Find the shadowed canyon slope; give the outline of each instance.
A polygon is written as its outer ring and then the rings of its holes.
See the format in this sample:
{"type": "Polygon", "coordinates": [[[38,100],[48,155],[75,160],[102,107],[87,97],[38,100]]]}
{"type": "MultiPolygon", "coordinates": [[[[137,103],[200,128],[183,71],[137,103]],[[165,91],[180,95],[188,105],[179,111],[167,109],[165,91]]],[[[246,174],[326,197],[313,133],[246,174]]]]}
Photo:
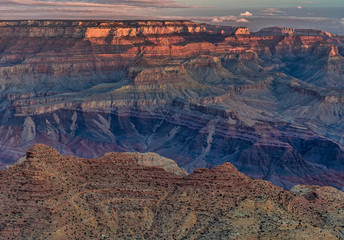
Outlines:
{"type": "Polygon", "coordinates": [[[241,173],[231,163],[226,163],[213,169],[198,169],[190,175],[183,177],[169,173],[157,167],[145,167],[137,163],[139,155],[124,153],[108,153],[100,158],[86,159],[71,157],[62,157],[56,150],[44,145],[36,145],[27,152],[26,160],[0,172],[0,215],[0,239],[267,239],[311,239],[320,240],[343,239],[344,193],[332,187],[296,186],[289,192],[262,180],[254,180],[241,173]]]}
{"type": "Polygon", "coordinates": [[[187,21],[0,21],[0,156],[2,167],[11,164],[24,155],[26,150],[35,143],[44,143],[56,148],[62,153],[85,157],[100,156],[107,151],[154,152],[176,161],[178,165],[191,172],[197,168],[212,167],[228,162],[234,164],[239,170],[252,177],[264,179],[288,189],[297,184],[331,185],[341,190],[344,186],[344,79],[344,37],[316,30],[293,29],[274,27],[251,33],[247,28],[223,27],[197,24],[187,21]]]}

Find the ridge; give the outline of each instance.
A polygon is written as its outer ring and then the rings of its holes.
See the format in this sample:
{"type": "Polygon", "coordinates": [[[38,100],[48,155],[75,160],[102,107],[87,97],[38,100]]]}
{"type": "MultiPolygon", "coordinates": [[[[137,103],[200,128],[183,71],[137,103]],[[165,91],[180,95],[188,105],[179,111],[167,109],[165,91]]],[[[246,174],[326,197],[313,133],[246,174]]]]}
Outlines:
{"type": "MultiPolygon", "coordinates": [[[[0,172],[0,199],[2,203],[0,207],[0,239],[26,239],[28,235],[38,239],[70,239],[77,238],[106,239],[116,238],[125,239],[131,238],[148,239],[174,239],[186,237],[223,238],[232,238],[239,235],[248,239],[283,239],[287,238],[300,239],[340,239],[343,230],[344,193],[329,187],[307,186],[297,186],[290,192],[265,181],[252,179],[241,173],[231,164],[227,163],[212,170],[200,169],[188,176],[182,177],[167,172],[160,168],[139,166],[132,155],[124,153],[109,153],[100,158],[84,159],[60,156],[60,160],[50,165],[42,162],[36,168],[25,162],[0,172]],[[264,231],[258,226],[263,226],[264,231]],[[125,164],[129,162],[136,164],[125,164]]],[[[36,145],[29,151],[35,158],[56,155],[53,149],[43,145],[36,145]]]]}

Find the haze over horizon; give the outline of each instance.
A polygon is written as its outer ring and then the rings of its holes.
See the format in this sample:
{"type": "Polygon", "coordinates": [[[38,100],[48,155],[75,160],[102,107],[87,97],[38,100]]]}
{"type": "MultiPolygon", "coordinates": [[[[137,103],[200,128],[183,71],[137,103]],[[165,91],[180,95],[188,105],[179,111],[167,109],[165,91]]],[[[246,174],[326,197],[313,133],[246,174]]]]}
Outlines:
{"type": "Polygon", "coordinates": [[[252,31],[256,31],[263,27],[272,26],[283,26],[297,28],[317,28],[337,34],[344,34],[344,2],[339,0],[323,1],[318,0],[308,1],[294,1],[281,0],[277,1],[265,0],[260,1],[246,0],[231,0],[227,1],[221,0],[215,0],[211,2],[203,0],[198,1],[194,0],[163,0],[158,2],[151,0],[127,0],[123,1],[119,0],[0,0],[0,19],[5,20],[36,19],[102,19],[113,20],[136,19],[187,19],[200,22],[223,25],[237,25],[249,27],[252,31]]]}

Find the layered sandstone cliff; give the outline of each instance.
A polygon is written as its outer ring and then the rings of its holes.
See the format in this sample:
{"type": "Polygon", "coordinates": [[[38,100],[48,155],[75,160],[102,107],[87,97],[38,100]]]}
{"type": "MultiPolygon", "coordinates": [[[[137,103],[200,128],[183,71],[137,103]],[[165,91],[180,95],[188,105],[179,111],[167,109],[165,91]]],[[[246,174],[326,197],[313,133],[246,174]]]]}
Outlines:
{"type": "Polygon", "coordinates": [[[187,21],[0,21],[0,149],[1,169],[24,155],[26,150],[35,143],[46,143],[57,148],[64,153],[85,157],[99,156],[110,151],[125,151],[154,152],[174,160],[190,173],[200,167],[213,167],[228,161],[250,176],[265,179],[288,189],[299,183],[307,184],[330,185],[340,189],[344,188],[343,85],[344,50],[342,37],[315,30],[296,30],[284,28],[269,28],[257,33],[251,33],[245,28],[202,25],[187,21]]]}

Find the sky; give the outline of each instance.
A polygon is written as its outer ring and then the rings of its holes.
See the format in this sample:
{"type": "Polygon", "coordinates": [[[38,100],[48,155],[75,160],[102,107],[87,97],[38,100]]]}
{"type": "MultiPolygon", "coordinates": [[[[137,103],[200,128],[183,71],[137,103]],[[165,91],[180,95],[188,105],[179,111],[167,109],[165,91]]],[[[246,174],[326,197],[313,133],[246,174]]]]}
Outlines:
{"type": "Polygon", "coordinates": [[[134,19],[189,19],[200,23],[202,22],[220,25],[226,25],[247,26],[253,31],[258,31],[260,28],[272,26],[281,26],[297,28],[315,28],[327,31],[331,33],[344,35],[344,0],[228,0],[117,0],[0,0],[0,20],[35,19],[104,19],[111,20],[134,19]]]}

